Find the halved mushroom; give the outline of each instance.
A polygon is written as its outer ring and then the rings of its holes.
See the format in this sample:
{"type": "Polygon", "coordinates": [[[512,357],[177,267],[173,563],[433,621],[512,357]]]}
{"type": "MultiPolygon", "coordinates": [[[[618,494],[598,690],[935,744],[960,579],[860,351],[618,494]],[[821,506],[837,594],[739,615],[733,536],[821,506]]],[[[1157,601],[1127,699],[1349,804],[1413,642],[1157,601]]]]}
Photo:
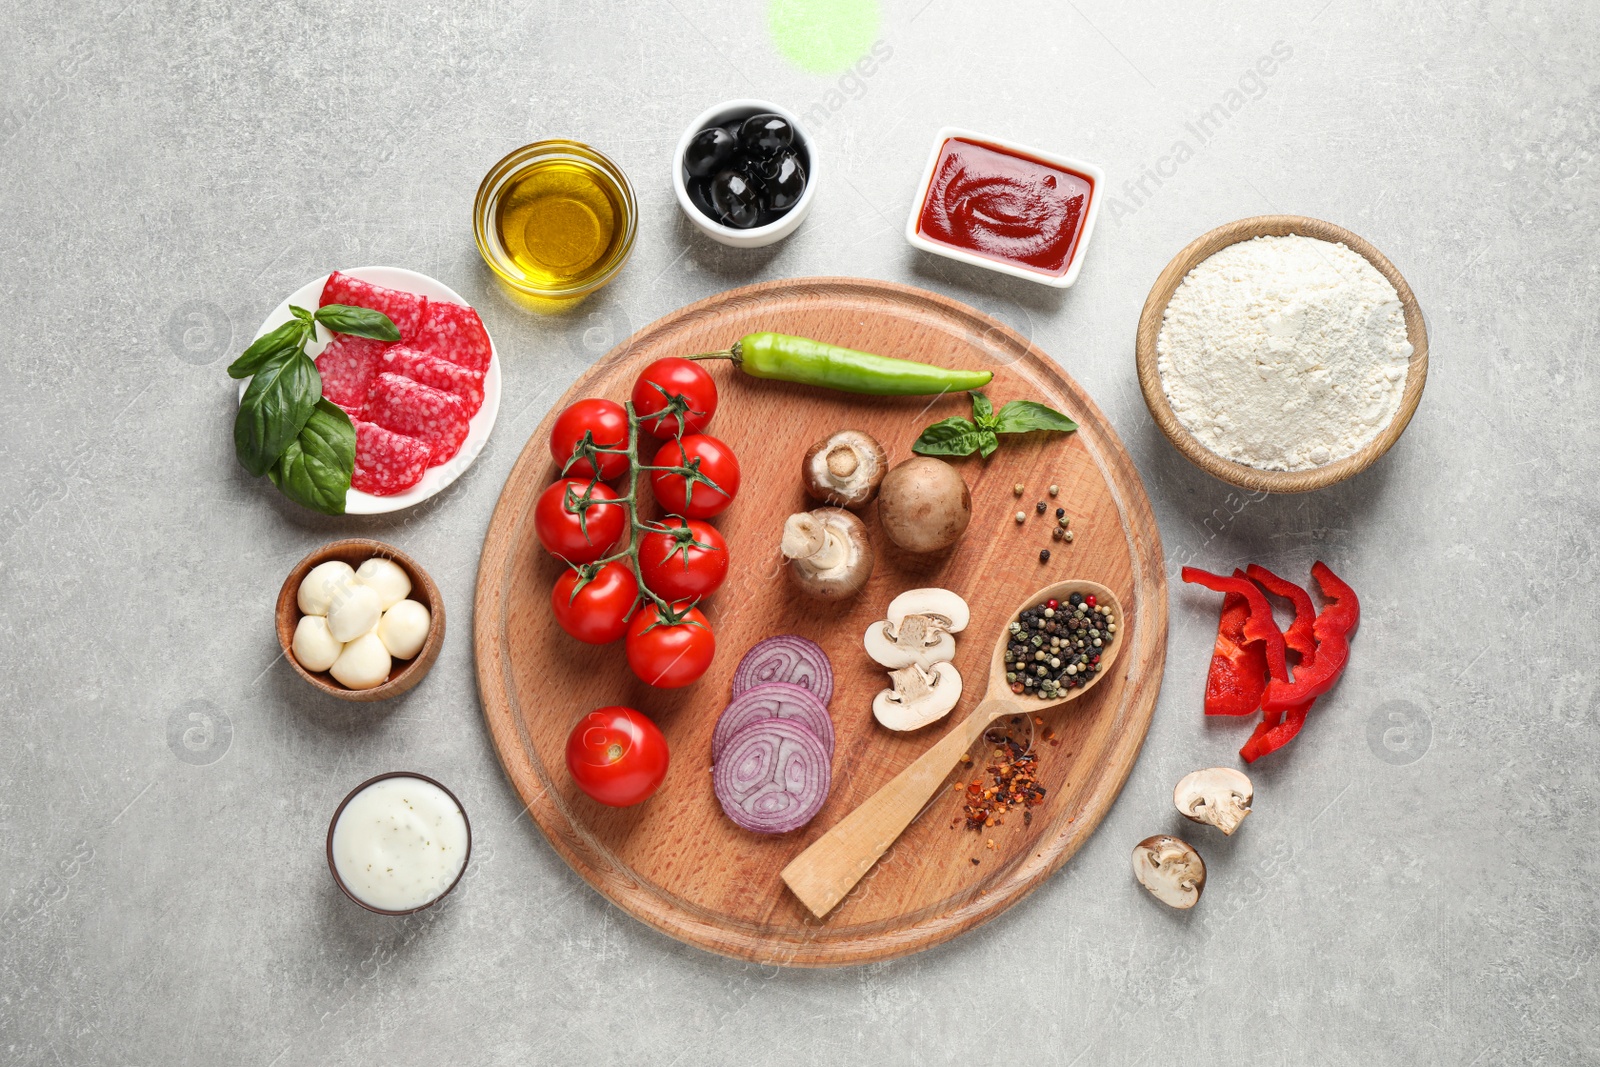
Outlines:
{"type": "Polygon", "coordinates": [[[946,716],[959,700],[962,686],[961,675],[951,663],[939,662],[926,669],[915,664],[891,672],[892,688],[881,691],[873,700],[873,712],[878,721],[887,728],[899,731],[915,730],[946,716]]]}
{"type": "Polygon", "coordinates": [[[1251,810],[1253,787],[1249,778],[1237,769],[1217,767],[1193,772],[1180,780],[1174,791],[1174,803],[1180,813],[1192,821],[1213,825],[1230,837],[1251,810]]]}
{"type": "Polygon", "coordinates": [[[1199,854],[1181,839],[1168,835],[1155,835],[1140,842],[1133,851],[1132,860],[1135,878],[1154,896],[1163,903],[1177,909],[1188,909],[1198,902],[1203,891],[1206,875],[1205,865],[1199,854]]]}
{"type": "Polygon", "coordinates": [[[878,441],[860,430],[842,430],[811,446],[802,461],[802,476],[805,490],[812,498],[829,505],[848,508],[860,507],[871,501],[876,494],[887,470],[886,453],[878,441]]]}
{"type": "Polygon", "coordinates": [[[879,620],[870,625],[864,637],[865,650],[874,661],[892,670],[904,668],[914,664],[927,668],[935,664],[952,660],[955,653],[955,641],[948,629],[948,620],[941,616],[919,615],[904,616],[897,625],[892,621],[879,620]]]}
{"type": "Polygon", "coordinates": [[[840,600],[855,595],[865,586],[873,568],[873,554],[865,526],[857,516],[840,508],[821,508],[791,515],[784,523],[780,552],[788,559],[791,579],[802,592],[822,600],[840,600]]]}
{"type": "Polygon", "coordinates": [[[950,590],[939,588],[918,588],[905,591],[893,599],[888,606],[886,617],[893,626],[898,627],[906,616],[913,615],[933,616],[943,620],[943,628],[951,633],[959,633],[965,629],[970,619],[969,608],[964,599],[950,590]]]}

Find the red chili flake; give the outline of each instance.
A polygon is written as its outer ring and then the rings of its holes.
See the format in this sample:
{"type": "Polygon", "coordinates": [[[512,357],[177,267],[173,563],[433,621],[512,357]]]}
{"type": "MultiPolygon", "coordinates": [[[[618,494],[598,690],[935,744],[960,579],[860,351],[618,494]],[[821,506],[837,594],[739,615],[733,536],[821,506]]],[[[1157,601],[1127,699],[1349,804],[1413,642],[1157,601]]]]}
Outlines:
{"type": "Polygon", "coordinates": [[[982,779],[975,779],[966,786],[963,811],[967,827],[973,831],[1004,824],[1003,815],[1014,809],[1024,810],[1024,823],[1032,822],[1027,809],[1042,803],[1047,790],[1038,783],[1036,775],[1037,758],[1033,751],[1000,730],[990,730],[984,739],[993,746],[993,763],[984,767],[993,782],[986,787],[982,779]]]}

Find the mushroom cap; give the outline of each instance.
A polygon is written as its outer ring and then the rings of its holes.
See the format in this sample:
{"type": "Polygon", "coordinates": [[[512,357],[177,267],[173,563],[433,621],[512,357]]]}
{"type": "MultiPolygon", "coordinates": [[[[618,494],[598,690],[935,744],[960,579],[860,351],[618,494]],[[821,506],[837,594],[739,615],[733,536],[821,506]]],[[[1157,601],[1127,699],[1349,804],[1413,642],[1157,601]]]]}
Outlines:
{"type": "Polygon", "coordinates": [[[802,480],[807,494],[819,502],[836,507],[855,508],[868,504],[878,492],[888,468],[886,452],[878,441],[863,431],[846,428],[810,446],[802,461],[802,480]]]}
{"type": "MultiPolygon", "coordinates": [[[[887,620],[877,620],[869,626],[862,642],[870,658],[884,667],[895,670],[914,664],[927,668],[936,663],[953,660],[956,642],[949,632],[937,627],[905,627],[903,618],[900,627],[887,620]]],[[[907,618],[925,618],[920,615],[907,618]]]]}
{"type": "Polygon", "coordinates": [[[894,544],[910,553],[931,553],[946,549],[960,539],[971,518],[971,495],[960,473],[951,465],[933,457],[917,456],[898,464],[887,473],[879,490],[879,516],[884,532],[894,544]]]}
{"type": "Polygon", "coordinates": [[[1181,839],[1168,835],[1154,835],[1140,842],[1133,850],[1132,861],[1135,877],[1150,893],[1163,903],[1180,910],[1193,907],[1202,894],[1206,876],[1205,862],[1194,849],[1181,839]]]}
{"type": "Polygon", "coordinates": [[[964,630],[970,620],[970,610],[965,600],[953,591],[935,587],[909,589],[895,597],[890,603],[885,616],[893,626],[898,627],[907,615],[937,616],[949,621],[946,630],[951,633],[958,633],[964,630]]]}
{"type": "Polygon", "coordinates": [[[787,557],[790,579],[801,592],[822,600],[841,600],[856,595],[866,584],[873,570],[874,556],[865,526],[855,514],[840,508],[818,508],[809,512],[792,515],[786,520],[782,543],[783,554],[787,557]]]}
{"type": "Polygon", "coordinates": [[[962,679],[957,669],[950,662],[939,662],[926,669],[913,664],[891,673],[892,687],[879,692],[873,700],[874,717],[885,727],[898,731],[916,730],[946,716],[959,701],[962,687],[962,679]]]}
{"type": "Polygon", "coordinates": [[[1233,768],[1218,767],[1191,772],[1178,782],[1174,792],[1174,803],[1180,814],[1193,821],[1212,825],[1230,837],[1252,809],[1253,786],[1247,775],[1233,768]]]}

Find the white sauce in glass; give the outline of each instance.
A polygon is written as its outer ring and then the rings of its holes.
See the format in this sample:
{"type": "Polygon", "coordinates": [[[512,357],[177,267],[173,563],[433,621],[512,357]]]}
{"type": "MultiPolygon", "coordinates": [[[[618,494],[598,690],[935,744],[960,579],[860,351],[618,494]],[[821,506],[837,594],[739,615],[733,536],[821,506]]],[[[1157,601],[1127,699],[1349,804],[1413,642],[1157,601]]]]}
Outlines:
{"type": "Polygon", "coordinates": [[[404,776],[378,780],[350,798],[338,817],[333,830],[332,855],[336,872],[349,892],[363,903],[384,911],[406,911],[431,903],[451,887],[466,862],[470,834],[465,816],[451,796],[436,785],[419,778],[404,776]]]}

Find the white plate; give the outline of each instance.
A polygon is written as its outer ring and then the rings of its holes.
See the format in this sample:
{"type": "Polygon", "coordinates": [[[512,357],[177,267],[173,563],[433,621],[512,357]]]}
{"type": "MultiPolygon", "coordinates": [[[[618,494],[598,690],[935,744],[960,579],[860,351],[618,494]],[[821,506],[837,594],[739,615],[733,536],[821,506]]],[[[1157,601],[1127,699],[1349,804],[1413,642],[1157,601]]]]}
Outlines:
{"type": "MultiPolygon", "coordinates": [[[[390,496],[376,496],[352,489],[347,494],[345,514],[362,515],[391,513],[425,501],[453,483],[480,454],[495,424],[500,400],[501,382],[500,361],[491,336],[491,360],[484,377],[484,404],[469,422],[469,433],[459,452],[448,463],[429,468],[417,484],[405,492],[390,496]]],[[[433,299],[471,306],[451,288],[428,276],[407,269],[382,266],[370,266],[340,271],[345,275],[377,285],[406,291],[433,299]]],[[[270,313],[258,331],[257,338],[291,319],[290,304],[316,311],[328,275],[323,275],[299,288],[270,313]]],[[[318,335],[305,349],[314,359],[332,338],[325,328],[319,326],[318,335]]],[[[248,378],[240,383],[241,400],[248,385],[248,378]]]]}

